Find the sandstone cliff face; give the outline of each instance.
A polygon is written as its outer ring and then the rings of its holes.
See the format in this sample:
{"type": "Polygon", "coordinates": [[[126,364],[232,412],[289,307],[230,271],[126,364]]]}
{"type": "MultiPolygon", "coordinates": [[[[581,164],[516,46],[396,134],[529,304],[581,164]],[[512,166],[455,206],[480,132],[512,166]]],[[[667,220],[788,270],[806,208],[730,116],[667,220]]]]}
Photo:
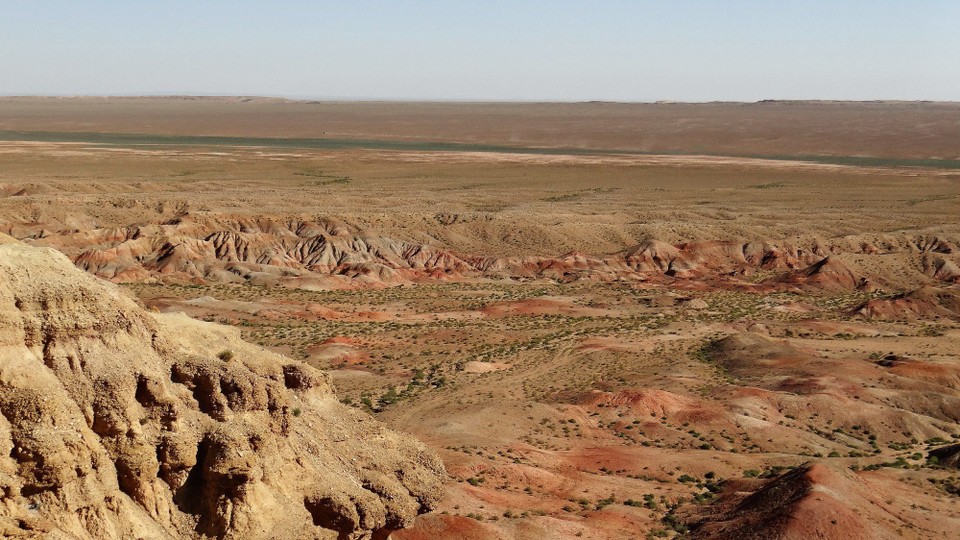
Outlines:
{"type": "Polygon", "coordinates": [[[0,535],[7,537],[82,538],[364,538],[405,526],[437,502],[444,473],[441,461],[416,440],[388,430],[368,416],[338,403],[326,374],[241,341],[235,330],[174,315],[148,313],[114,286],[84,273],[55,250],[34,248],[8,240],[0,246],[0,535]]]}

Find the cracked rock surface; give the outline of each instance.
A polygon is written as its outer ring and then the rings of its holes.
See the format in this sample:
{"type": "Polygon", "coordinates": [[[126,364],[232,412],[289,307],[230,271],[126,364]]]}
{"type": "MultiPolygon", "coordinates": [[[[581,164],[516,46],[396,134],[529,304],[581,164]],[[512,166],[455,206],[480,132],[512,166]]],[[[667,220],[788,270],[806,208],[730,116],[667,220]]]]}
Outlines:
{"type": "Polygon", "coordinates": [[[327,538],[354,539],[386,536],[389,531],[404,527],[437,503],[445,474],[440,460],[413,437],[390,431],[369,416],[338,403],[327,374],[242,341],[237,330],[176,315],[149,313],[114,286],[84,273],[58,252],[0,238],[0,535],[6,538],[327,538]]]}

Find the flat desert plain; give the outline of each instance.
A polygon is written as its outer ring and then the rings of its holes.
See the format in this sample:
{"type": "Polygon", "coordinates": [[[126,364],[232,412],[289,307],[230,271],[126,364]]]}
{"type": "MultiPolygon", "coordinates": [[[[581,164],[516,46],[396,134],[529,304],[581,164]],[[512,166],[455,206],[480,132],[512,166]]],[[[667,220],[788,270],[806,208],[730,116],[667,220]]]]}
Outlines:
{"type": "MultiPolygon", "coordinates": [[[[0,230],[28,247],[56,249],[86,273],[110,282],[147,313],[174,314],[234,327],[243,340],[328,374],[345,414],[370,413],[392,430],[414,435],[443,461],[437,496],[390,536],[397,539],[690,538],[948,538],[960,528],[960,104],[791,102],[684,104],[460,104],[301,102],[274,98],[0,98],[0,230]]],[[[186,509],[202,523],[211,511],[186,509]]]]}

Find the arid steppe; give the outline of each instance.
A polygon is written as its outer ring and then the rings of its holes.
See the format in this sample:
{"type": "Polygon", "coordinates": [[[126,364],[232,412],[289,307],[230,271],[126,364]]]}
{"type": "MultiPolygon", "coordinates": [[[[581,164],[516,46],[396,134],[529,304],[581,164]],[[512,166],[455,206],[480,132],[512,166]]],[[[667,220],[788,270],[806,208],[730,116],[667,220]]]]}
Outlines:
{"type": "MultiPolygon", "coordinates": [[[[415,469],[376,493],[387,501],[400,484],[409,500],[362,527],[363,509],[342,535],[389,529],[396,539],[690,538],[948,538],[960,527],[960,158],[960,105],[946,103],[482,104],[316,103],[252,98],[0,98],[0,230],[16,248],[54,248],[87,273],[118,285],[121,308],[153,332],[181,315],[227,326],[232,354],[270,355],[245,341],[328,375],[340,404],[300,397],[305,417],[320,423],[328,409],[337,426],[364,410],[393,430],[415,436],[442,460],[442,468],[403,435],[376,468],[378,474],[415,469]]],[[[355,449],[328,450],[334,458],[301,468],[320,477],[327,466],[350,478],[366,474],[336,463],[355,449]]],[[[120,484],[115,496],[146,507],[143,487],[120,484]]],[[[292,449],[310,453],[313,435],[298,426],[292,449]]],[[[184,350],[198,351],[201,330],[185,332],[184,350]]],[[[308,503],[303,518],[329,523],[308,503]]],[[[173,351],[149,361],[180,365],[173,351]]],[[[217,511],[204,508],[186,513],[201,521],[217,511]]],[[[289,497],[282,485],[297,472],[267,483],[289,497]]],[[[71,277],[98,296],[94,279],[71,277]]],[[[131,376],[147,372],[125,356],[131,376]]],[[[245,427],[264,419],[244,415],[245,427]]],[[[196,533],[222,534],[226,526],[196,533]]]]}

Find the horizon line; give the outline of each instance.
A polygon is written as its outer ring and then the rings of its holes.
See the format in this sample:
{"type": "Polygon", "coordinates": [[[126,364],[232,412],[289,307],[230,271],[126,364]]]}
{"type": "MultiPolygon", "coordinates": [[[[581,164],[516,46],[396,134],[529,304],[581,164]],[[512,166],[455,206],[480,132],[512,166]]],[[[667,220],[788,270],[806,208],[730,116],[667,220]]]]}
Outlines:
{"type": "Polygon", "coordinates": [[[0,93],[0,98],[92,99],[115,99],[119,98],[134,99],[215,99],[219,98],[281,100],[295,102],[350,103],[473,104],[624,104],[651,105],[688,104],[692,105],[721,104],[810,103],[839,104],[848,103],[871,104],[960,104],[960,100],[910,99],[888,99],[882,98],[866,99],[810,98],[767,98],[756,100],[678,100],[668,99],[625,101],[621,100],[587,99],[582,100],[520,99],[423,98],[344,97],[326,96],[251,94],[214,93],[144,93],[92,94],[0,93]]]}

